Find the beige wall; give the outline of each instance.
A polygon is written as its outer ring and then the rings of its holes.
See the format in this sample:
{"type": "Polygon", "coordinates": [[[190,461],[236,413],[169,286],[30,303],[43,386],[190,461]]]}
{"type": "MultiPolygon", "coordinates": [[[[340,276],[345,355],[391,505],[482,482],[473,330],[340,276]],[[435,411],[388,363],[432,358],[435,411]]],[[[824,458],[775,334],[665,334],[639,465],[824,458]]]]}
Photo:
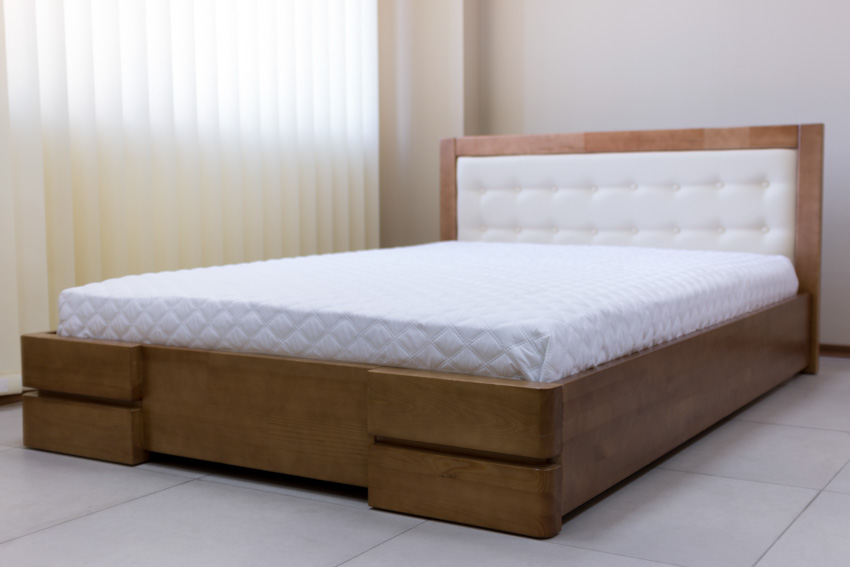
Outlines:
{"type": "Polygon", "coordinates": [[[435,241],[439,238],[439,139],[463,134],[465,122],[464,3],[453,0],[379,0],[380,171],[381,246],[387,247],[435,241]]]}
{"type": "Polygon", "coordinates": [[[850,161],[850,76],[847,59],[850,54],[850,3],[842,0],[717,0],[706,1],[650,0],[486,0],[480,5],[481,130],[491,134],[721,126],[818,122],[826,123],[823,272],[822,343],[850,345],[850,161]]]}
{"type": "Polygon", "coordinates": [[[850,50],[850,3],[840,0],[640,0],[464,0],[380,0],[381,95],[381,240],[383,247],[430,241],[438,238],[438,138],[455,135],[700,127],[817,122],[826,123],[825,190],[822,342],[850,346],[850,140],[850,77],[846,60],[850,50]]]}

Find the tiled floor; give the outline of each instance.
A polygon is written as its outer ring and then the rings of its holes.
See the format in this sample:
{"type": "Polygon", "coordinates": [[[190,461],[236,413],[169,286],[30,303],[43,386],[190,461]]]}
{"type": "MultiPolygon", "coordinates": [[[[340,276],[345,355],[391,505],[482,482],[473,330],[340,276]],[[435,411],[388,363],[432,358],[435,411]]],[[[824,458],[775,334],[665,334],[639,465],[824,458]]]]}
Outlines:
{"type": "Polygon", "coordinates": [[[663,565],[698,566],[850,566],[850,359],[823,359],[820,375],[798,377],[566,520],[561,534],[546,542],[368,509],[365,490],[205,463],[164,457],[134,468],[21,449],[20,405],[0,406],[0,566],[165,566],[322,565],[326,566],[545,565],[644,567],[663,565]]]}

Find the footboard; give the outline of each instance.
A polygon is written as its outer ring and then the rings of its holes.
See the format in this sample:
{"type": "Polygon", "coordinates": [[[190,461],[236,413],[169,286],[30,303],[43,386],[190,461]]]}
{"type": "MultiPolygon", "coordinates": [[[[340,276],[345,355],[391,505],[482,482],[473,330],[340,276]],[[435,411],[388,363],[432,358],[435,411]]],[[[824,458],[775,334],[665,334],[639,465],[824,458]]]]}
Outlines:
{"type": "Polygon", "coordinates": [[[150,451],[369,487],[369,503],[376,507],[540,537],[554,536],[561,528],[562,473],[560,464],[563,402],[559,385],[254,355],[60,337],[51,332],[22,336],[25,385],[39,390],[25,396],[24,435],[28,447],[127,464],[144,463],[150,451]]]}

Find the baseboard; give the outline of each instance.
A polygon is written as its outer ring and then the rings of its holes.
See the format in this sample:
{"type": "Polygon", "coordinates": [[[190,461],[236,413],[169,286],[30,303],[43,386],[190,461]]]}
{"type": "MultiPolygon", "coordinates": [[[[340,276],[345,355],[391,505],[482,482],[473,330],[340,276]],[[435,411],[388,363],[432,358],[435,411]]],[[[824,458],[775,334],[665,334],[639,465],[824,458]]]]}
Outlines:
{"type": "Polygon", "coordinates": [[[0,396],[0,406],[17,403],[22,401],[22,393],[18,393],[20,394],[16,394],[6,395],[0,396]]]}
{"type": "Polygon", "coordinates": [[[821,344],[820,347],[820,356],[850,358],[850,345],[843,345],[821,344]]]}

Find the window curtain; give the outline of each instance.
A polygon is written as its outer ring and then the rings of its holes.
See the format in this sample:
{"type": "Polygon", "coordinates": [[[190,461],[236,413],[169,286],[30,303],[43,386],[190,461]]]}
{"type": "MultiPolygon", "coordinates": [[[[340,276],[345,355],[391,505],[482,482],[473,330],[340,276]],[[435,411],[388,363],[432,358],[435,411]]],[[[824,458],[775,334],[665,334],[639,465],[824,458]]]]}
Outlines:
{"type": "Polygon", "coordinates": [[[122,275],[378,246],[378,155],[377,0],[0,0],[0,301],[0,395],[20,388],[19,334],[55,328],[57,295],[63,288],[122,275]]]}

